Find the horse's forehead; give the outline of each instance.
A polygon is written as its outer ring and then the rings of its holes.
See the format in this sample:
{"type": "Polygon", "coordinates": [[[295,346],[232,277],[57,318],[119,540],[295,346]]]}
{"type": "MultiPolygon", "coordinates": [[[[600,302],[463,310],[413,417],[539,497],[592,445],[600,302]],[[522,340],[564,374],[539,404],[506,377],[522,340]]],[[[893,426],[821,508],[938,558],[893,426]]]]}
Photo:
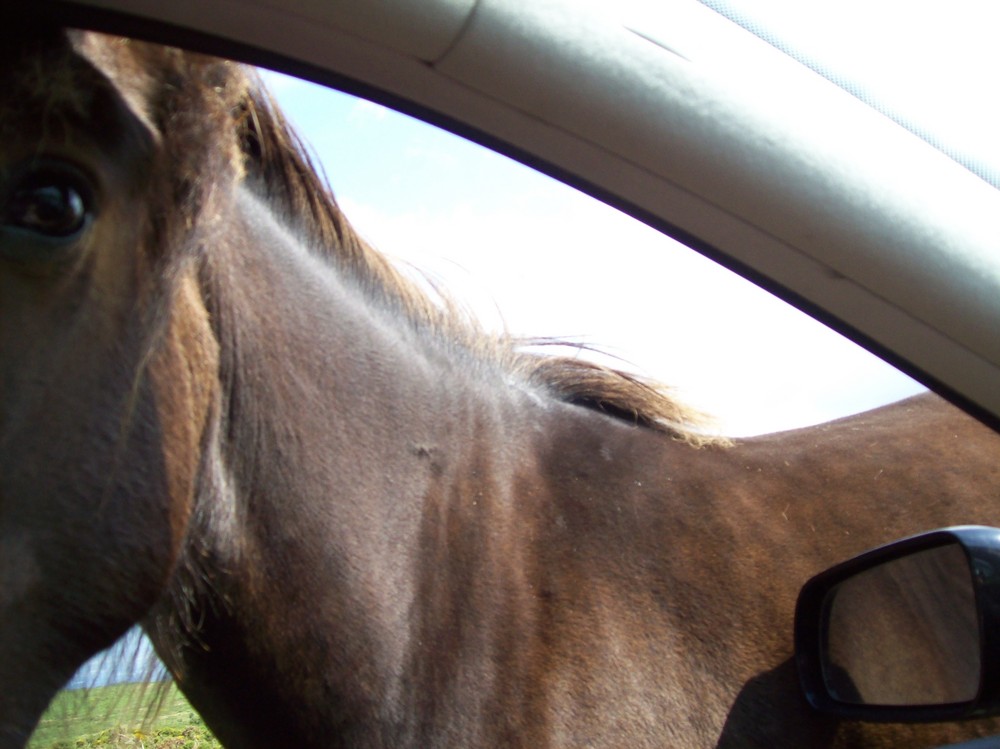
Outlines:
{"type": "Polygon", "coordinates": [[[66,32],[56,29],[32,28],[14,37],[7,34],[0,35],[0,44],[4,48],[0,55],[0,132],[8,143],[21,137],[36,141],[40,138],[56,140],[89,135],[98,140],[115,138],[115,134],[105,127],[110,114],[109,101],[120,101],[149,134],[153,134],[150,111],[152,80],[126,41],[83,32],[66,32]],[[83,123],[93,123],[93,128],[82,127],[83,123]]]}

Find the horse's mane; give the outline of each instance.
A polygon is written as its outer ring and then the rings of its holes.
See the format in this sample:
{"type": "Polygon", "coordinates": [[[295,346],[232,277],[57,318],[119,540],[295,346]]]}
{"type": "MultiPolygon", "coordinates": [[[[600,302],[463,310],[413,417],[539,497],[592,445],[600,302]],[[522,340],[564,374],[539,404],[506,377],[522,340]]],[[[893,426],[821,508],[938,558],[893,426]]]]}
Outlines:
{"type": "MultiPolygon", "coordinates": [[[[425,287],[403,273],[355,231],[340,209],[321,170],[317,168],[302,141],[280,111],[256,73],[240,65],[198,57],[198,68],[213,66],[211,73],[198,73],[203,88],[209,83],[218,94],[214,122],[220,122],[219,114],[228,113],[230,134],[235,120],[238,161],[235,167],[312,247],[377,301],[417,327],[438,333],[440,338],[468,350],[477,358],[496,365],[528,385],[541,388],[562,401],[593,409],[699,445],[712,440],[704,430],[705,418],[700,412],[680,402],[663,386],[645,378],[573,356],[543,355],[527,349],[539,341],[486,332],[470,315],[444,293],[431,294],[425,287]]],[[[190,72],[193,65],[182,60],[186,53],[165,55],[170,67],[182,65],[190,72]]],[[[233,149],[214,145],[214,153],[233,153],[233,149]]],[[[197,94],[199,106],[206,107],[205,91],[197,94]]],[[[561,346],[585,348],[577,344],[561,342],[561,346]]],[[[169,74],[177,82],[176,69],[169,74]]]]}

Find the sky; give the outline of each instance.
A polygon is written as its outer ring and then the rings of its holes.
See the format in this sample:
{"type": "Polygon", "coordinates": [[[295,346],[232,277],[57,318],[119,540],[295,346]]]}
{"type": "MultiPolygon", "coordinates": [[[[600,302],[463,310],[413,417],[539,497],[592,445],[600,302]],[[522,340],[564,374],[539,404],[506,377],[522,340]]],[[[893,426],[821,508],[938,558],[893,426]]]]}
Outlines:
{"type": "Polygon", "coordinates": [[[713,414],[726,434],[746,435],[808,425],[874,407],[919,391],[920,386],[854,344],[729,271],[615,209],[492,151],[376,104],[290,78],[268,74],[268,84],[325,169],[336,196],[351,222],[382,251],[432,274],[494,326],[505,325],[512,333],[567,338],[598,346],[634,369],[678,389],[681,396],[713,414]]]}

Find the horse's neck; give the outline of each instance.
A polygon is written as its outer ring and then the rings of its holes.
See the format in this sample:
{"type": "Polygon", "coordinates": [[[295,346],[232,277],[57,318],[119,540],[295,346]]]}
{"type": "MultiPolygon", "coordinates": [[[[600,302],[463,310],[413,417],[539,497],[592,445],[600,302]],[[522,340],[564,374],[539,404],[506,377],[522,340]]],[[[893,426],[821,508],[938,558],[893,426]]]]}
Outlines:
{"type": "MultiPolygon", "coordinates": [[[[216,302],[224,399],[223,448],[237,507],[232,517],[247,525],[236,530],[270,545],[277,532],[290,540],[322,534],[358,563],[385,557],[396,537],[390,531],[404,531],[418,519],[415,509],[444,472],[453,472],[484,431],[505,428],[499,413],[510,406],[499,391],[488,392],[466,375],[472,366],[387,313],[300,244],[263,210],[245,211],[252,239],[218,262],[227,285],[207,292],[216,302]]],[[[300,552],[292,542],[281,549],[290,556],[300,552]]]]}
{"type": "MultiPolygon", "coordinates": [[[[413,327],[394,319],[305,249],[250,196],[242,196],[242,241],[228,241],[207,259],[203,279],[221,351],[222,414],[206,472],[206,495],[199,500],[203,521],[196,547],[201,559],[188,560],[205,580],[194,616],[204,619],[185,656],[192,686],[207,713],[241,711],[233,730],[255,709],[248,693],[218,701],[220,693],[241,682],[281,689],[291,680],[302,688],[288,699],[303,703],[300,726],[317,717],[314,702],[355,701],[334,709],[358,717],[392,704],[419,647],[420,619],[438,562],[474,566],[492,522],[512,523],[509,474],[522,455],[520,434],[532,428],[521,404],[532,396],[471,373],[480,368],[471,359],[426,339],[413,327]],[[473,529],[459,541],[443,536],[458,524],[473,529]]],[[[258,706],[261,713],[296,712],[294,704],[258,706]]]]}

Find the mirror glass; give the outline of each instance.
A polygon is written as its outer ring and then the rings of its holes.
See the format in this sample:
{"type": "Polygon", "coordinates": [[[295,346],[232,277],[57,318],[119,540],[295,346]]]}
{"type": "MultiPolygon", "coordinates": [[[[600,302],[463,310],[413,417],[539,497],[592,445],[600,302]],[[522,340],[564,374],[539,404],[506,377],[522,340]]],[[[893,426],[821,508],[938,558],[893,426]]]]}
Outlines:
{"type": "Polygon", "coordinates": [[[963,550],[958,543],[922,550],[872,567],[831,588],[824,603],[823,677],[831,697],[844,703],[896,706],[969,702],[977,697],[980,677],[980,643],[977,611],[970,568],[963,550]]]}

